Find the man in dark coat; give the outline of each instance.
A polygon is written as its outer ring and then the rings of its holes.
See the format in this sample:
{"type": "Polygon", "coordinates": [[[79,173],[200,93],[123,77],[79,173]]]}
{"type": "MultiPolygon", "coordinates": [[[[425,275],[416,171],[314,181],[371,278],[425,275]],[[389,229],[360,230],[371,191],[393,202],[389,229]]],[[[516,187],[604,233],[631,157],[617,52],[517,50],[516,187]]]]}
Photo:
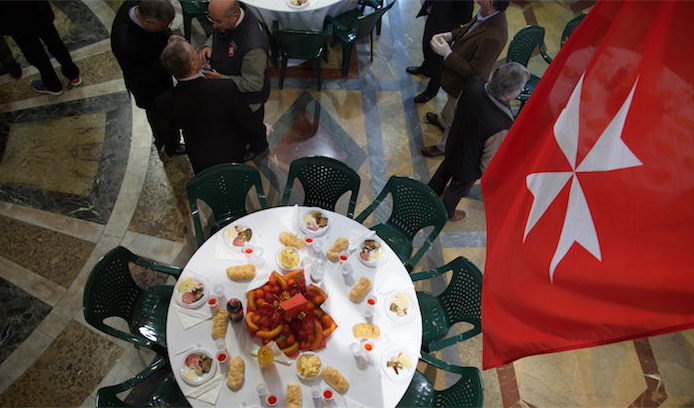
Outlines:
{"type": "MultiPolygon", "coordinates": [[[[136,105],[145,110],[158,149],[165,147],[169,156],[184,151],[177,141],[178,131],[170,127],[156,110],[155,97],[174,86],[170,74],[165,71],[160,62],[160,56],[162,51],[172,37],[172,33],[169,27],[175,15],[175,10],[169,0],[148,0],[144,1],[128,0],[123,3],[114,18],[111,35],[111,48],[122,70],[126,86],[135,99],[136,105]],[[169,145],[164,145],[164,141],[168,141],[169,145]]],[[[179,35],[172,38],[183,39],[179,35]]]]}
{"type": "Polygon", "coordinates": [[[444,59],[431,49],[430,43],[433,35],[451,31],[470,21],[474,4],[472,0],[425,0],[419,12],[416,17],[427,16],[422,39],[422,50],[424,58],[420,66],[407,67],[406,71],[413,75],[423,75],[431,78],[425,91],[415,97],[414,102],[423,103],[433,98],[439,90],[441,78],[441,67],[444,59]]]}
{"type": "Polygon", "coordinates": [[[248,144],[253,153],[257,154],[267,150],[266,126],[252,114],[233,81],[229,79],[210,80],[204,77],[200,72],[202,63],[198,53],[190,44],[183,42],[173,42],[164,49],[161,57],[164,68],[178,79],[178,83],[175,88],[166,91],[156,98],[157,110],[175,127],[182,130],[189,159],[196,174],[215,164],[244,161],[244,154],[248,144]]]}
{"type": "Polygon", "coordinates": [[[455,208],[462,197],[467,195],[477,179],[479,179],[506,135],[513,122],[513,116],[507,102],[517,97],[530,76],[526,68],[514,61],[500,66],[495,71],[488,85],[478,76],[471,77],[460,95],[446,146],[445,158],[438,168],[428,184],[438,195],[443,194],[443,202],[451,221],[463,219],[466,213],[455,208]]]}
{"type": "MultiPolygon", "coordinates": [[[[71,86],[77,86],[81,84],[82,80],[79,74],[79,69],[73,61],[67,49],[53,24],[54,14],[49,3],[45,1],[0,1],[0,34],[9,34],[20,48],[28,62],[37,68],[42,79],[32,81],[31,86],[36,92],[45,94],[60,95],[63,91],[63,85],[56,73],[44,48],[44,43],[48,50],[61,65],[61,72],[68,80],[71,86]]],[[[21,68],[18,73],[21,77],[21,68]]]]}

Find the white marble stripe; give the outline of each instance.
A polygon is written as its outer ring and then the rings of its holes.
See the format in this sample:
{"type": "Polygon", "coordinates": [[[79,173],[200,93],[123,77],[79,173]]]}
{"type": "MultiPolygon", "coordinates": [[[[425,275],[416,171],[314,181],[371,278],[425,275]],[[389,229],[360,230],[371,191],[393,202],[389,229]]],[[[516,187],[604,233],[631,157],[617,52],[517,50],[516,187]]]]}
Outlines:
{"type": "MultiPolygon", "coordinates": [[[[171,241],[157,237],[150,236],[130,231],[127,231],[121,243],[121,245],[129,249],[133,252],[141,256],[163,263],[174,264],[181,253],[186,248],[186,244],[171,241]]],[[[189,256],[193,255],[190,252],[189,256]]]]}
{"type": "Polygon", "coordinates": [[[96,223],[45,211],[10,203],[0,201],[0,215],[17,220],[40,227],[84,240],[91,242],[97,242],[103,232],[104,226],[96,223]]]}
{"type": "Polygon", "coordinates": [[[110,35],[115,14],[114,10],[106,4],[106,2],[102,0],[83,0],[83,2],[94,14],[97,17],[110,35]]]}
{"type": "Polygon", "coordinates": [[[47,304],[51,306],[55,306],[66,292],[66,289],[55,283],[3,257],[0,257],[0,277],[6,280],[47,304]]]}
{"type": "Polygon", "coordinates": [[[125,85],[122,79],[116,79],[109,81],[93,85],[86,85],[66,91],[62,95],[58,96],[41,95],[36,97],[7,103],[0,105],[0,113],[14,111],[67,102],[91,97],[101,95],[125,91],[125,85]]]}

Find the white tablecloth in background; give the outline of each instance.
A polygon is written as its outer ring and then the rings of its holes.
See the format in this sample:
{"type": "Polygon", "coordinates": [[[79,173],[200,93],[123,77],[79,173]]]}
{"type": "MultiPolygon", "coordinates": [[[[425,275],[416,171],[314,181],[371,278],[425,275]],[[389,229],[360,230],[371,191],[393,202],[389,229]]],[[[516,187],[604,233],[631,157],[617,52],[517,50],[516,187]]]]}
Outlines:
{"type": "MultiPolygon", "coordinates": [[[[352,335],[353,324],[364,322],[363,311],[365,302],[354,304],[347,297],[352,285],[346,283],[336,265],[328,261],[323,286],[329,297],[322,308],[338,323],[338,328],[327,338],[326,347],[318,351],[324,366],[331,365],[339,369],[351,384],[346,396],[368,407],[394,407],[405,392],[414,373],[397,381],[389,379],[380,368],[381,353],[396,344],[406,347],[415,353],[421,348],[422,323],[414,289],[408,273],[393,251],[386,245],[387,259],[377,268],[369,268],[362,264],[355,253],[349,258],[354,270],[352,277],[355,281],[361,276],[368,276],[374,282],[371,293],[378,296],[373,323],[380,327],[382,336],[374,341],[375,348],[373,352],[375,364],[365,369],[360,369],[349,351],[349,345],[357,340],[352,335]],[[408,293],[415,303],[411,312],[413,316],[406,322],[395,322],[385,313],[386,293],[401,291],[408,293]]],[[[257,348],[260,342],[250,337],[243,321],[228,326],[226,341],[229,356],[240,355],[245,361],[245,383],[239,392],[233,392],[224,383],[217,402],[218,407],[261,406],[254,387],[264,381],[272,393],[280,398],[278,406],[283,406],[287,383],[301,384],[304,407],[314,407],[309,388],[315,383],[325,388],[325,381],[302,382],[296,374],[295,363],[289,366],[275,363],[273,368],[260,371],[256,357],[250,354],[251,348],[257,348]]],[[[218,259],[216,255],[222,230],[212,237],[193,255],[179,279],[184,279],[192,273],[203,276],[212,288],[216,283],[224,285],[226,298],[239,298],[246,307],[245,293],[262,283],[234,282],[226,277],[226,267],[240,264],[240,262],[218,259]]],[[[212,352],[216,350],[211,334],[211,319],[184,330],[176,312],[170,306],[167,321],[167,345],[172,368],[179,385],[185,394],[193,388],[182,380],[180,371],[186,353],[176,354],[198,343],[212,352]]],[[[277,252],[282,246],[278,239],[280,232],[285,231],[281,218],[293,207],[277,207],[253,213],[233,223],[252,227],[254,236],[251,242],[263,248],[267,268],[258,272],[267,274],[278,269],[275,258],[277,252]]],[[[348,237],[349,232],[356,230],[368,232],[366,227],[342,215],[326,211],[332,225],[322,238],[326,250],[338,236],[348,237]]],[[[190,404],[195,407],[207,407],[211,405],[189,397],[190,404]]],[[[336,393],[336,408],[345,408],[345,400],[336,393]]],[[[199,310],[210,311],[205,303],[199,310]]],[[[416,354],[411,364],[416,366],[416,354]]],[[[298,207],[299,214],[306,210],[298,207]]]]}
{"type": "Polygon", "coordinates": [[[287,0],[241,0],[255,15],[271,29],[274,20],[278,20],[281,29],[322,31],[325,18],[329,15],[336,16],[346,11],[356,8],[358,0],[308,0],[308,4],[299,9],[293,8],[288,5],[287,0]]]}

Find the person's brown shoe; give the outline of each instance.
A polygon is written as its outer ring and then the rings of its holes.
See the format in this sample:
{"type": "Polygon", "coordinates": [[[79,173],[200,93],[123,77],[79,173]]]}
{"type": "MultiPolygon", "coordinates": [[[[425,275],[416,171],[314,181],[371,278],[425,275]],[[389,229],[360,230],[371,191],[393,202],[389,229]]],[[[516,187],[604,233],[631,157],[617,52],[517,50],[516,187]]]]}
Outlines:
{"type": "Polygon", "coordinates": [[[453,215],[449,217],[449,221],[458,221],[463,219],[467,216],[466,215],[465,211],[459,210],[455,210],[453,215]]]}
{"type": "Polygon", "coordinates": [[[439,121],[439,119],[438,114],[431,112],[427,112],[425,116],[428,123],[438,127],[443,131],[444,129],[444,125],[443,127],[439,121]]]}
{"type": "Polygon", "coordinates": [[[445,154],[445,152],[440,150],[436,145],[431,145],[433,146],[429,146],[423,147],[421,151],[424,156],[430,157],[434,157],[441,156],[445,154]]]}

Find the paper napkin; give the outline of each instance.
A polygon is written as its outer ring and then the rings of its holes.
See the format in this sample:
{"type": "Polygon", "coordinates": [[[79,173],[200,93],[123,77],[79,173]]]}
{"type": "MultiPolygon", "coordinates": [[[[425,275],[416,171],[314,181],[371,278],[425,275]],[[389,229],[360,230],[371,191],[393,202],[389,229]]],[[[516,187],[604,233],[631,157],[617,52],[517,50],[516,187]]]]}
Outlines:
{"type": "Polygon", "coordinates": [[[172,306],[174,310],[178,316],[184,329],[186,330],[194,326],[207,320],[212,318],[212,314],[208,311],[204,312],[188,309],[179,306],[175,304],[172,306]]]}
{"type": "Polygon", "coordinates": [[[287,211],[280,217],[281,222],[284,227],[290,232],[294,234],[298,234],[298,227],[297,223],[298,217],[298,205],[293,205],[295,206],[288,207],[287,211]]]}
{"type": "Polygon", "coordinates": [[[212,405],[216,405],[217,400],[221,390],[221,388],[224,383],[224,375],[219,374],[209,381],[193,389],[185,394],[188,397],[194,398],[201,401],[206,402],[212,405]]]}
{"type": "Polygon", "coordinates": [[[368,408],[367,406],[360,403],[346,395],[343,395],[344,402],[344,406],[347,408],[368,408]]]}
{"type": "Polygon", "coordinates": [[[376,231],[370,230],[365,231],[363,230],[358,230],[350,230],[348,234],[349,248],[348,248],[350,252],[356,250],[363,240],[376,235],[376,231]]]}
{"type": "MultiPolygon", "coordinates": [[[[274,341],[272,341],[265,345],[265,346],[270,348],[273,352],[274,356],[274,361],[286,365],[291,365],[293,361],[285,355],[274,341]]],[[[254,344],[254,346],[251,352],[252,355],[257,356],[257,352],[260,347],[254,344]]]]}

